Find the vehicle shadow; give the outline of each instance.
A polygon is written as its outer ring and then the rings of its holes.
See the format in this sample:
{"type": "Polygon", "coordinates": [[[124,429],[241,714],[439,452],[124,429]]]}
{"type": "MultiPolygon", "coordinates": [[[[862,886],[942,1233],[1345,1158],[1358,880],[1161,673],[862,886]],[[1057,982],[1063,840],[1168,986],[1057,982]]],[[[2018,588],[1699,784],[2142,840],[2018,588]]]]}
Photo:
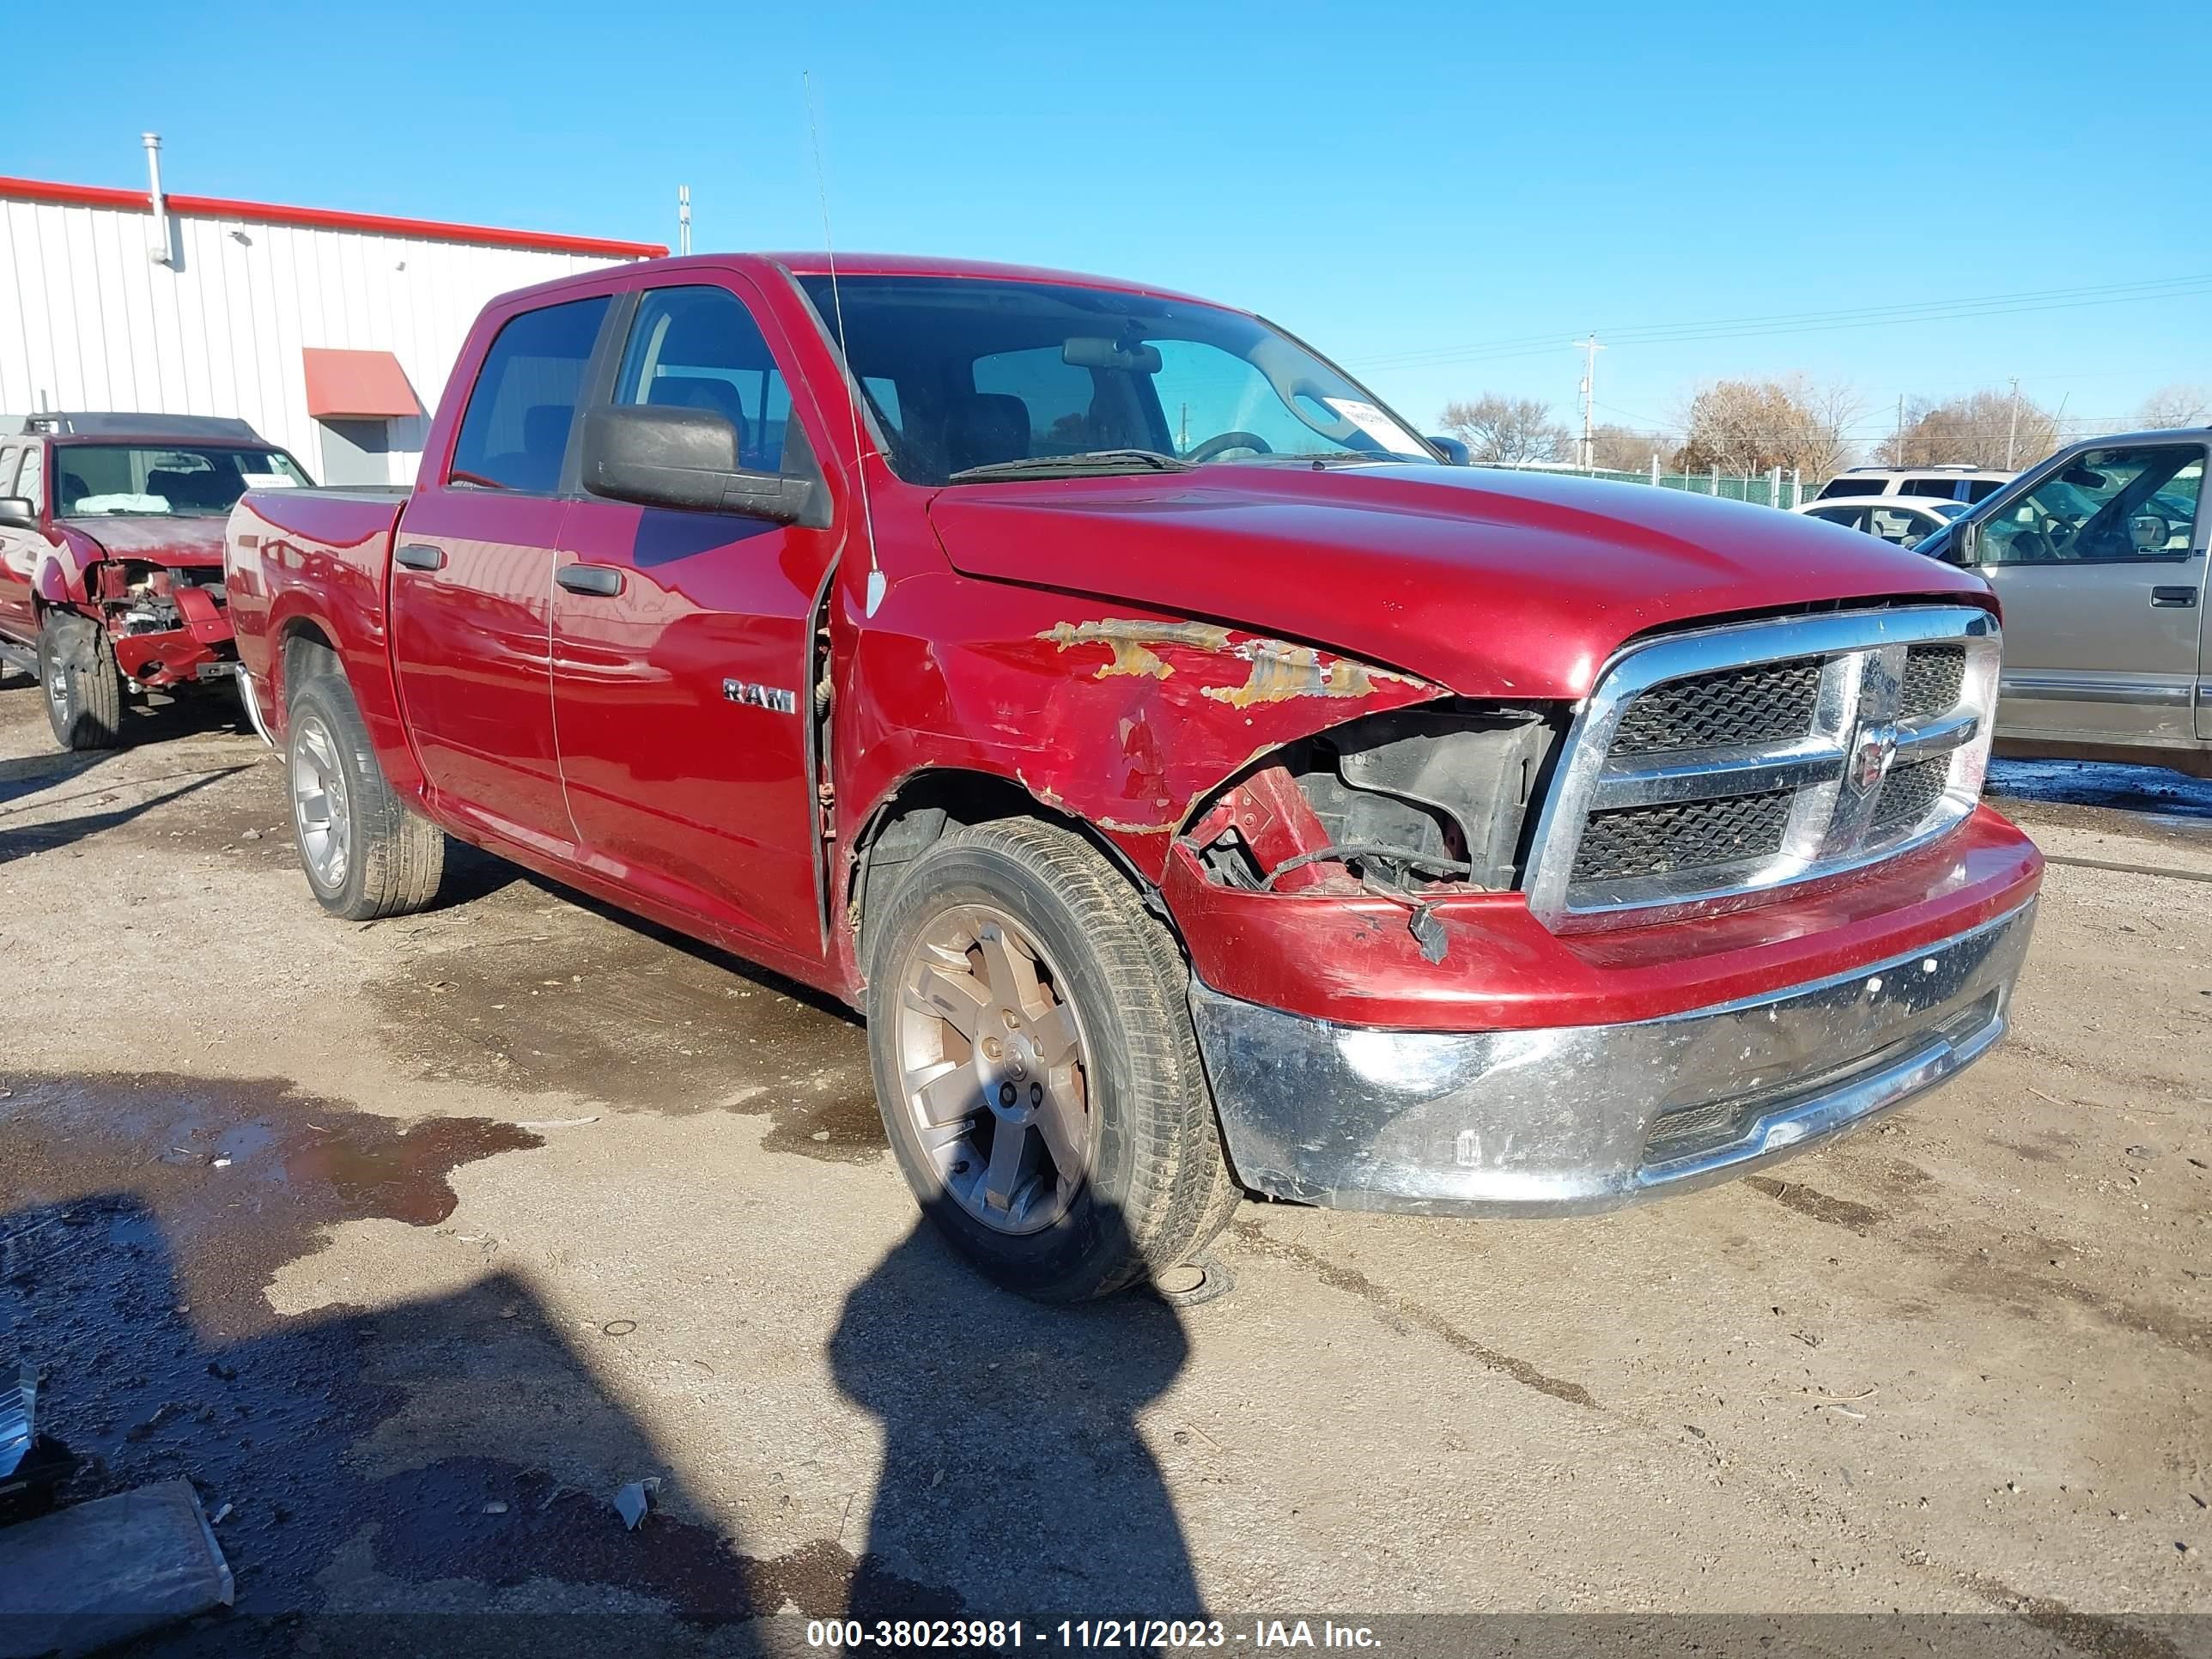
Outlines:
{"type": "Polygon", "coordinates": [[[516,878],[624,930],[683,953],[768,990],[854,1025],[862,1023],[855,1010],[831,995],[788,978],[740,956],[627,911],[534,872],[494,859],[516,878]]]}
{"type": "MultiPolygon", "coordinates": [[[[409,1127],[269,1080],[11,1075],[0,1102],[0,1156],[15,1203],[0,1219],[0,1370],[24,1362],[40,1373],[40,1424],[81,1459],[60,1497],[73,1504],[181,1475],[193,1482],[237,1581],[236,1606],[135,1644],[135,1655],[456,1652],[738,1652],[793,1644],[765,1619],[1194,1613],[1200,1602],[1179,1524],[1137,1416],[1177,1375],[1189,1346],[1173,1309],[1136,1295],[1076,1310],[1043,1309],[987,1286],[922,1226],[902,1239],[849,1295],[826,1351],[838,1389],[884,1424],[886,1452],[866,1525],[756,1555],[686,1483],[677,1458],[602,1380],[634,1327],[578,1328],[481,1242],[483,1276],[450,1291],[283,1316],[264,1288],[349,1218],[433,1227],[454,1212],[450,1170],[473,1158],[528,1152],[541,1138],[495,1120],[432,1118],[409,1127]],[[657,1480],[652,1512],[629,1531],[611,1501],[623,1486],[657,1480]]],[[[747,1380],[726,1366],[718,1383],[743,1418],[747,1380]]]]}
{"type": "Polygon", "coordinates": [[[58,751],[52,754],[0,760],[0,805],[74,780],[112,757],[113,751],[58,751]]]}
{"type": "MultiPolygon", "coordinates": [[[[1165,1479],[1138,1419],[1183,1369],[1190,1346],[1178,1311],[1146,1291],[1071,1308],[1041,1306],[988,1285],[922,1220],[848,1297],[829,1352],[838,1388],[884,1425],[884,1460],[847,1615],[856,1620],[1020,1614],[1047,1619],[1201,1616],[1203,1601],[1165,1479]]],[[[1192,1436],[1161,1425],[1158,1436],[1185,1445],[1192,1436]]]]}
{"type": "MultiPolygon", "coordinates": [[[[128,823],[153,810],[184,798],[252,768],[242,764],[187,775],[189,781],[129,805],[38,824],[25,824],[0,830],[0,864],[34,853],[50,852],[128,823]]],[[[26,791],[21,799],[26,807],[33,804],[28,798],[36,791],[26,791]]],[[[64,776],[79,776],[85,769],[79,768],[64,776]]]]}

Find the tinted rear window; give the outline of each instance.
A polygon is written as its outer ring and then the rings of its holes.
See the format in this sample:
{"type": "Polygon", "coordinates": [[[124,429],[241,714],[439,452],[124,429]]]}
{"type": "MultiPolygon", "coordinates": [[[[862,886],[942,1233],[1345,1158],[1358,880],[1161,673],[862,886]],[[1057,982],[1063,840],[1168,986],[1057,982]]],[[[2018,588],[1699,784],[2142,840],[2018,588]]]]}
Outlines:
{"type": "Polygon", "coordinates": [[[503,325],[488,352],[472,391],[455,447],[449,478],[452,483],[544,494],[556,489],[587,366],[610,299],[601,295],[522,313],[503,325]]]}
{"type": "Polygon", "coordinates": [[[1843,477],[1830,481],[1820,491],[1817,499],[1828,499],[1885,494],[1886,481],[1880,478],[1843,477]]]}
{"type": "Polygon", "coordinates": [[[1945,500],[1957,499],[1960,479],[1949,476],[1907,477],[1899,483],[1897,494],[1945,500]]]}

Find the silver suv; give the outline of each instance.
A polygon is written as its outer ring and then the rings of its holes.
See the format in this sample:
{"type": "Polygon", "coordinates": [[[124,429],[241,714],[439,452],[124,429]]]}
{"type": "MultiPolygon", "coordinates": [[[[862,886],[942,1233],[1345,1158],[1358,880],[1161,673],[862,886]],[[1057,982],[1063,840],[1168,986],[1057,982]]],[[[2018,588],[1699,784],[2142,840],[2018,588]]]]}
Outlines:
{"type": "Polygon", "coordinates": [[[1996,741],[1999,754],[2139,762],[2212,777],[2212,684],[2204,621],[2210,515],[2202,509],[2210,429],[2161,431],[2094,439],[2062,450],[1920,543],[1917,551],[1979,571],[2002,599],[2005,641],[1996,741]]]}
{"type": "Polygon", "coordinates": [[[1853,467],[1836,475],[1821,489],[1817,500],[1877,496],[1900,496],[1978,504],[2018,475],[2012,471],[1962,464],[1940,464],[1920,468],[1853,467]]]}

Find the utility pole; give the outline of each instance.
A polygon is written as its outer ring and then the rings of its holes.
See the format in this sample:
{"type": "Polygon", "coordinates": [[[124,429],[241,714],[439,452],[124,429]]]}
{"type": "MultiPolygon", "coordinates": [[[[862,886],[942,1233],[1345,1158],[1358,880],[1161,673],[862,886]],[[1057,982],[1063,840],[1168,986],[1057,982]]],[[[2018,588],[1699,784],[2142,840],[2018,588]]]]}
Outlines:
{"type": "Polygon", "coordinates": [[[690,193],[688,185],[680,185],[678,190],[678,253],[687,255],[691,252],[690,226],[691,222],[690,193]]]}
{"type": "Polygon", "coordinates": [[[1580,388],[1583,403],[1583,425],[1581,459],[1583,470],[1589,471],[1594,470],[1594,384],[1595,352],[1605,348],[1596,340],[1593,331],[1583,342],[1575,343],[1576,349],[1584,351],[1587,364],[1580,388]]]}
{"type": "Polygon", "coordinates": [[[2014,467],[2019,420],[2019,380],[2016,376],[2010,379],[2011,395],[2010,415],[2005,465],[2008,471],[2014,467]]]}
{"type": "Polygon", "coordinates": [[[1906,465],[1903,444],[1905,397],[1901,392],[1898,399],[1896,418],[1890,465],[1900,467],[1906,465]]]}

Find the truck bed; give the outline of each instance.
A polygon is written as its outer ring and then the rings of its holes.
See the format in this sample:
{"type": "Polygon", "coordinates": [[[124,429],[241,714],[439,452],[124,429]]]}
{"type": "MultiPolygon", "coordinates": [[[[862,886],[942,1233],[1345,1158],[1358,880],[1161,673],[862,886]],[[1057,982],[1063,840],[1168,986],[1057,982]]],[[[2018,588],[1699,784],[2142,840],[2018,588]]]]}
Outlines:
{"type": "Polygon", "coordinates": [[[281,732],[284,691],[278,681],[277,641],[289,629],[309,629],[362,670],[368,683],[387,682],[381,626],[393,538],[402,508],[412,492],[404,487],[249,489],[233,512],[224,537],[226,578],[240,658],[252,680],[251,690],[281,732]]]}

